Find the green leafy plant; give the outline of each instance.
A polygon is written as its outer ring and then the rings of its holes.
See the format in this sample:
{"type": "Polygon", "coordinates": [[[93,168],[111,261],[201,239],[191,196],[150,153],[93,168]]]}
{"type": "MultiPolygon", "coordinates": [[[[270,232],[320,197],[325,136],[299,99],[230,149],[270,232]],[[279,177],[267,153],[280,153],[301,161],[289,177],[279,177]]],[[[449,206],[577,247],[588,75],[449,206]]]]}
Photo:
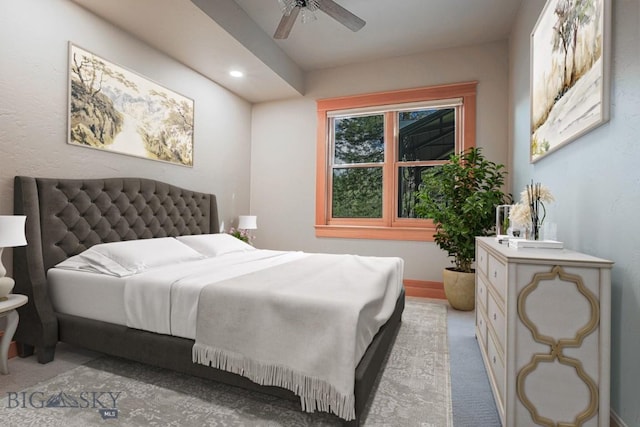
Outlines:
{"type": "Polygon", "coordinates": [[[468,273],[473,272],[472,265],[475,258],[475,236],[490,235],[495,227],[495,215],[497,206],[505,203],[510,198],[501,191],[506,173],[504,166],[485,159],[480,148],[472,147],[462,153],[451,155],[448,163],[425,170],[422,176],[422,183],[418,191],[419,200],[416,206],[416,213],[421,217],[432,219],[436,227],[435,242],[453,258],[454,270],[468,273]]]}

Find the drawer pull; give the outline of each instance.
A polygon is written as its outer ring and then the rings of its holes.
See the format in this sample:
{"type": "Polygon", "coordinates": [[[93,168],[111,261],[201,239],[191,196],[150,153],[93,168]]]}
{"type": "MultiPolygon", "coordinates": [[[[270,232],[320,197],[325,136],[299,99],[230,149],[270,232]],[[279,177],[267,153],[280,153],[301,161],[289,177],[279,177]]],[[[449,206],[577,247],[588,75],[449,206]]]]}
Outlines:
{"type": "Polygon", "coordinates": [[[493,356],[493,363],[496,364],[496,358],[497,357],[493,356]]]}
{"type": "Polygon", "coordinates": [[[497,279],[497,270],[494,270],[494,275],[493,273],[495,279],[496,277],[497,279]]]}
{"type": "Polygon", "coordinates": [[[496,320],[497,320],[497,315],[494,311],[493,315],[493,319],[496,320]]]}

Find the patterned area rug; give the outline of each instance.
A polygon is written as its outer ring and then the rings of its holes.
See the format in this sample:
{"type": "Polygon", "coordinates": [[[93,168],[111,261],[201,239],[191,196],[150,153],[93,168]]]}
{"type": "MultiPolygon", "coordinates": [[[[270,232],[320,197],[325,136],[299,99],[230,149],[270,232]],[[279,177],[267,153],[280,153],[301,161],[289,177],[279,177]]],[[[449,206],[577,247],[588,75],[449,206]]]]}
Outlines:
{"type": "MultiPolygon", "coordinates": [[[[28,389],[18,392],[8,392],[0,401],[0,423],[4,426],[63,426],[67,427],[101,425],[156,426],[341,426],[338,418],[328,414],[319,413],[309,414],[301,412],[299,403],[244,390],[116,358],[103,356],[28,389]]],[[[411,299],[407,299],[402,326],[365,415],[364,426],[401,426],[442,427],[452,425],[452,417],[446,315],[446,305],[411,299]]]]}

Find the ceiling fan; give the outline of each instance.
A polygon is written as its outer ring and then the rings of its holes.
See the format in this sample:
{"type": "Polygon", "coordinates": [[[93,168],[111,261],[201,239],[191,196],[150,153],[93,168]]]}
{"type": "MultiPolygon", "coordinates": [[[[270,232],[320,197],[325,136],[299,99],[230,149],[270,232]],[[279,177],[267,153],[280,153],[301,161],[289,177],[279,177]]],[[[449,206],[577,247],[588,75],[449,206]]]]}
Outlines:
{"type": "Polygon", "coordinates": [[[367,22],[355,15],[332,0],[278,0],[282,10],[283,16],[274,34],[274,39],[286,39],[289,35],[299,13],[302,12],[302,22],[308,22],[316,19],[315,15],[315,11],[319,9],[327,14],[354,32],[360,30],[367,22]]]}

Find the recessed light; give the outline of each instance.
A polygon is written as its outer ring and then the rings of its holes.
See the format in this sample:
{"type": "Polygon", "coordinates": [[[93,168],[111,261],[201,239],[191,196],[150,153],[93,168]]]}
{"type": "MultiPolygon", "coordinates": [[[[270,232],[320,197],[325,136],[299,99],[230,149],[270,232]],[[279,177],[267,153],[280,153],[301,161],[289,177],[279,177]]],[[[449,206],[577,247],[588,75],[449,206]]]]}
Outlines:
{"type": "Polygon", "coordinates": [[[241,71],[237,70],[233,70],[228,73],[233,77],[239,78],[244,76],[244,73],[241,71]]]}

